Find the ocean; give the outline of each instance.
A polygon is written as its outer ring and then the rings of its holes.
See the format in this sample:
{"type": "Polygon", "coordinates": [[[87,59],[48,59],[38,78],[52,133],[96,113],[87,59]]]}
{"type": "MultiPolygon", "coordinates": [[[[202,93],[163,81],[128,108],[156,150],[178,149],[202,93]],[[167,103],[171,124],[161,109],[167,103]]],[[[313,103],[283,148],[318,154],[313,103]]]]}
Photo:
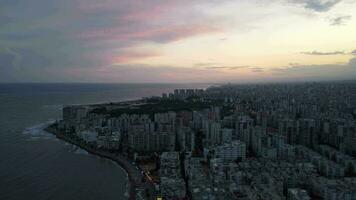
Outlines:
{"type": "Polygon", "coordinates": [[[59,140],[52,135],[42,130],[47,124],[61,118],[63,105],[100,103],[121,101],[156,95],[172,91],[176,88],[206,88],[208,84],[38,84],[32,83],[24,84],[0,84],[0,200],[30,199],[41,200],[49,199],[54,200],[89,200],[93,199],[112,200],[128,199],[128,180],[126,172],[118,165],[108,160],[94,156],[74,146],[59,140]]]}

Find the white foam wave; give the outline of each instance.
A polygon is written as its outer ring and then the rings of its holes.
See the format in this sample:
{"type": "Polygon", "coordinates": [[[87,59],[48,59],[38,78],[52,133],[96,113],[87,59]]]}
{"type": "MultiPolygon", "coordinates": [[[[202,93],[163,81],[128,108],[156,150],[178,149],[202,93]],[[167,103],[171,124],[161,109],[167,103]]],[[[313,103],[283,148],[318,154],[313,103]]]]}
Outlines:
{"type": "Polygon", "coordinates": [[[23,132],[23,134],[30,136],[29,140],[32,141],[34,141],[40,139],[53,139],[54,137],[53,135],[45,131],[44,128],[45,128],[49,125],[55,121],[56,120],[50,120],[48,121],[43,123],[37,124],[33,126],[26,128],[23,132]]]}
{"type": "Polygon", "coordinates": [[[41,107],[46,108],[53,109],[62,110],[63,109],[63,105],[44,105],[41,107]]]}
{"type": "Polygon", "coordinates": [[[73,153],[83,155],[89,155],[89,153],[85,150],[78,147],[76,147],[73,152],[73,153]]]}
{"type": "Polygon", "coordinates": [[[129,190],[125,191],[124,196],[128,198],[129,196],[129,191],[127,191],[129,190]]]}

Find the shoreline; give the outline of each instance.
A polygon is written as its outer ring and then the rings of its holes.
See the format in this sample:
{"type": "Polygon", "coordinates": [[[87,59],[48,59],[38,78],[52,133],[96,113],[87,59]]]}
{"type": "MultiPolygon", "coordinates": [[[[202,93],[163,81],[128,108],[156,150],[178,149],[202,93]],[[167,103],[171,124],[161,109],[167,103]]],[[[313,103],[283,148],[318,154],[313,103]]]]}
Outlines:
{"type": "Polygon", "coordinates": [[[60,133],[57,129],[53,127],[53,122],[46,127],[43,130],[54,135],[59,139],[69,143],[78,147],[84,150],[93,155],[99,156],[99,157],[103,158],[108,159],[118,164],[122,169],[126,171],[128,178],[129,190],[129,195],[128,200],[132,200],[136,199],[136,191],[139,187],[138,183],[140,182],[139,177],[137,177],[137,174],[141,175],[139,174],[141,173],[136,173],[136,178],[133,172],[137,170],[131,163],[128,159],[119,154],[115,154],[107,152],[103,150],[95,149],[89,146],[79,142],[69,137],[64,134],[60,133]]]}

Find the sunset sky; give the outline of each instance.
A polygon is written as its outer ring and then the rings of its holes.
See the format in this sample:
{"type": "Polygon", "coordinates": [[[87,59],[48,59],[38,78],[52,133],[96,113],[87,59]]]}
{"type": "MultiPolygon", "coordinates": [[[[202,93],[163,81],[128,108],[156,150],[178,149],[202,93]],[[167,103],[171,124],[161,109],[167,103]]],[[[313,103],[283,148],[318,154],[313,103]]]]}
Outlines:
{"type": "Polygon", "coordinates": [[[0,0],[0,82],[238,82],[325,80],[356,79],[356,0],[350,0],[30,0],[0,0]]]}

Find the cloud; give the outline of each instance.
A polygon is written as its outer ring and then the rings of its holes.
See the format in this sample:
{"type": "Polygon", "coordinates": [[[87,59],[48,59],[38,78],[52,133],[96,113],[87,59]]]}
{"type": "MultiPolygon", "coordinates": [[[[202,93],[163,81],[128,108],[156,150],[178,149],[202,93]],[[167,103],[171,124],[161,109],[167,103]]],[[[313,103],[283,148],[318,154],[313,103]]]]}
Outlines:
{"type": "Polygon", "coordinates": [[[291,0],[289,1],[296,4],[300,4],[302,5],[307,9],[309,9],[318,12],[324,12],[328,11],[337,4],[341,2],[343,0],[291,0]]]}
{"type": "Polygon", "coordinates": [[[254,72],[262,72],[265,70],[263,68],[259,67],[251,67],[251,71],[254,72]]]}
{"type": "MultiPolygon", "coordinates": [[[[99,0],[36,0],[36,2],[30,2],[26,0],[1,0],[0,5],[0,43],[2,48],[7,48],[20,55],[25,51],[37,54],[33,58],[40,62],[46,59],[47,65],[32,66],[35,62],[29,62],[26,68],[41,68],[49,70],[60,69],[69,71],[70,68],[77,68],[89,69],[112,64],[115,60],[120,63],[137,60],[152,56],[158,56],[158,53],[135,51],[136,48],[146,44],[164,44],[202,35],[216,33],[224,30],[218,25],[219,22],[202,11],[197,9],[196,5],[212,4],[201,0],[192,2],[187,0],[176,1],[172,0],[133,1],[129,0],[99,0]],[[133,49],[128,53],[126,49],[133,49]]],[[[3,73],[0,77],[3,81],[3,73]]]]}
{"type": "Polygon", "coordinates": [[[125,41],[148,41],[161,43],[165,43],[175,41],[194,36],[209,33],[217,32],[221,31],[221,30],[210,25],[204,24],[189,24],[187,25],[176,25],[165,27],[154,27],[150,28],[144,27],[140,30],[133,31],[124,27],[96,30],[81,34],[81,38],[92,40],[92,39],[99,40],[125,41]]]}
{"type": "Polygon", "coordinates": [[[336,80],[355,79],[356,75],[356,56],[355,58],[350,59],[348,63],[340,64],[336,64],[314,65],[294,65],[283,67],[269,69],[273,76],[282,78],[286,80],[290,79],[297,80],[336,80]]]}
{"type": "Polygon", "coordinates": [[[330,55],[342,55],[346,54],[342,51],[326,52],[313,51],[311,52],[301,52],[302,54],[309,55],[315,55],[319,56],[330,55]]]}
{"type": "Polygon", "coordinates": [[[194,67],[213,67],[217,65],[221,65],[221,63],[217,63],[207,62],[204,62],[200,63],[196,63],[195,62],[194,67]]]}
{"type": "MultiPolygon", "coordinates": [[[[250,19],[260,22],[255,10],[247,11],[247,16],[237,20],[221,10],[220,5],[223,0],[178,0],[152,0],[148,1],[138,0],[40,0],[34,1],[24,0],[0,0],[0,81],[108,81],[139,81],[143,80],[154,81],[183,81],[183,79],[222,80],[227,77],[233,80],[239,72],[262,72],[263,68],[244,66],[232,66],[219,63],[199,63],[189,68],[166,66],[135,66],[126,64],[150,57],[163,56],[163,52],[150,51],[144,47],[166,47],[167,44],[191,38],[212,34],[216,34],[224,44],[230,40],[230,34],[236,34],[227,30],[231,24],[231,31],[239,30],[239,25],[258,27],[258,24],[252,23],[250,19]],[[145,72],[154,78],[142,74],[145,72]],[[115,63],[121,66],[111,66],[115,63]]],[[[283,2],[288,1],[303,7],[320,12],[329,10],[340,1],[310,0],[282,0],[283,2]]],[[[239,1],[230,1],[232,5],[241,5],[239,1]]],[[[265,2],[282,2],[274,0],[265,0],[265,2]]],[[[253,1],[252,6],[256,6],[257,2],[253,1]]],[[[242,3],[250,3],[249,0],[242,3]]],[[[156,48],[161,50],[166,48],[156,48]]]]}
{"type": "Polygon", "coordinates": [[[236,66],[224,66],[224,64],[220,63],[212,63],[206,62],[208,63],[195,63],[193,66],[193,67],[202,69],[211,70],[236,70],[249,68],[251,67],[246,65],[236,66]]]}
{"type": "MultiPolygon", "coordinates": [[[[356,50],[354,50],[351,52],[338,51],[328,52],[313,51],[311,52],[301,52],[301,54],[310,55],[320,56],[335,55],[356,55],[356,50]]],[[[299,63],[290,63],[290,65],[299,65],[299,63]]]]}
{"type": "Polygon", "coordinates": [[[2,79],[3,82],[8,82],[6,81],[17,79],[16,74],[17,71],[15,67],[17,65],[18,59],[18,55],[14,53],[7,49],[0,49],[0,72],[2,79]]]}
{"type": "Polygon", "coordinates": [[[113,58],[113,63],[126,63],[132,61],[134,61],[146,58],[159,56],[161,54],[159,54],[155,52],[124,52],[122,53],[121,53],[117,56],[113,58]]]}
{"type": "Polygon", "coordinates": [[[126,45],[133,46],[141,42],[146,42],[167,43],[203,34],[218,32],[222,30],[214,21],[214,19],[210,18],[203,12],[194,9],[195,6],[203,1],[196,1],[192,2],[187,0],[176,1],[172,0],[133,1],[127,0],[120,1],[108,0],[99,1],[95,0],[79,0],[79,11],[82,11],[83,16],[89,16],[89,18],[84,20],[90,22],[89,28],[79,29],[74,33],[81,39],[86,39],[86,41],[94,40],[99,41],[112,41],[122,43],[126,45]]]}
{"type": "Polygon", "coordinates": [[[205,69],[212,70],[236,70],[240,69],[249,68],[249,66],[207,66],[209,67],[205,67],[205,69]]]}
{"type": "Polygon", "coordinates": [[[342,15],[344,16],[340,16],[329,19],[329,22],[331,26],[336,26],[345,25],[347,21],[348,21],[353,17],[350,15],[342,15]]]}
{"type": "Polygon", "coordinates": [[[26,49],[14,49],[6,48],[4,49],[0,49],[0,68],[1,82],[11,82],[15,81],[24,82],[36,80],[40,81],[47,79],[46,75],[50,75],[51,68],[46,68],[51,65],[51,61],[42,57],[41,55],[33,51],[30,51],[26,49]]]}
{"type": "MultiPolygon", "coordinates": [[[[95,73],[106,80],[116,80],[116,82],[134,82],[138,80],[142,82],[193,82],[208,82],[221,81],[226,77],[226,73],[219,71],[214,71],[203,69],[196,68],[192,67],[188,67],[160,66],[156,66],[136,64],[119,64],[104,68],[102,70],[98,70],[89,73],[85,71],[89,76],[95,73]]],[[[79,74],[83,72],[78,72],[79,74]]]]}
{"type": "Polygon", "coordinates": [[[235,70],[244,69],[248,69],[252,72],[262,72],[265,70],[261,67],[255,67],[246,65],[238,66],[219,66],[219,64],[213,63],[199,63],[194,65],[195,67],[200,66],[201,68],[201,66],[205,67],[202,69],[211,70],[235,70]]]}

